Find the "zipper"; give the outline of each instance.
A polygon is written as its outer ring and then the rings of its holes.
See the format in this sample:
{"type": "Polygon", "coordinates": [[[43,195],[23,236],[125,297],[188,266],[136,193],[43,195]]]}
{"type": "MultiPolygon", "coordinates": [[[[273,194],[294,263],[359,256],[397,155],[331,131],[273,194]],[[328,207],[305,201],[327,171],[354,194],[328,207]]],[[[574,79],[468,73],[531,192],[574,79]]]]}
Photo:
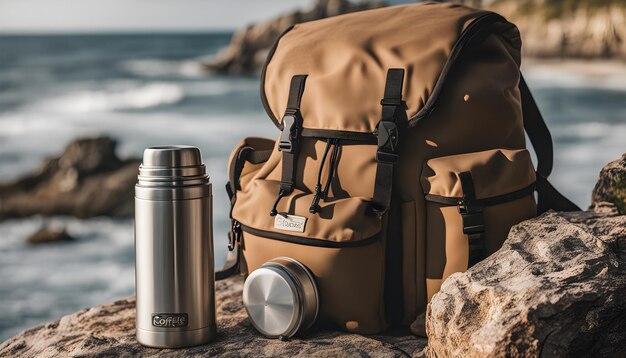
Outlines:
{"type": "Polygon", "coordinates": [[[369,238],[357,241],[339,242],[301,237],[292,235],[257,229],[241,224],[239,225],[242,231],[259,237],[277,240],[292,243],[309,246],[328,248],[333,248],[356,247],[368,245],[376,241],[380,238],[379,233],[369,238]]]}
{"type": "Polygon", "coordinates": [[[431,95],[422,109],[408,120],[410,127],[414,127],[420,119],[426,117],[434,111],[436,103],[447,77],[450,72],[452,67],[464,50],[472,41],[476,36],[496,22],[506,22],[505,18],[498,14],[490,12],[477,17],[468,27],[464,29],[458,40],[452,49],[449,57],[441,72],[431,95]]]}
{"type": "Polygon", "coordinates": [[[470,203],[464,197],[450,197],[433,194],[427,194],[425,197],[426,201],[432,202],[446,206],[450,206],[467,207],[468,205],[485,207],[486,206],[491,206],[501,204],[515,200],[520,199],[533,193],[535,189],[535,183],[519,190],[505,194],[487,198],[474,200],[470,203]]]}

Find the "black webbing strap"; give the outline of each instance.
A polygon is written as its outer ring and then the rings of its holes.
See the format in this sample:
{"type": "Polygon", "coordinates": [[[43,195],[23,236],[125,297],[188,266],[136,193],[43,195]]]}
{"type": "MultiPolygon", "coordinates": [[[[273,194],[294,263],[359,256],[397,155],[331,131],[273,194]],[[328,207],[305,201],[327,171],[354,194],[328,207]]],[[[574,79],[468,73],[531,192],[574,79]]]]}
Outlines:
{"type": "Polygon", "coordinates": [[[391,202],[393,182],[394,165],[398,160],[398,145],[399,141],[398,120],[402,114],[406,117],[406,105],[402,98],[402,91],[404,75],[404,69],[388,69],[383,99],[381,101],[382,110],[381,119],[377,126],[377,131],[378,143],[376,156],[377,166],[373,199],[373,209],[377,216],[381,216],[388,210],[391,202]]]}
{"type": "Polygon", "coordinates": [[[558,211],[581,211],[579,207],[561,194],[548,182],[548,178],[552,170],[553,164],[553,148],[551,135],[532,95],[523,77],[520,74],[520,88],[524,126],[538,159],[536,176],[537,180],[536,188],[538,196],[537,210],[539,214],[551,209],[558,211]]]}
{"type": "Polygon", "coordinates": [[[268,149],[270,150],[260,150],[249,152],[245,158],[245,160],[252,164],[258,164],[266,162],[270,157],[273,151],[274,150],[268,149]]]}
{"type": "Polygon", "coordinates": [[[258,164],[266,162],[272,154],[272,150],[255,150],[251,147],[247,146],[241,148],[236,155],[235,162],[229,167],[229,183],[227,183],[227,192],[231,200],[236,191],[241,189],[239,182],[240,177],[246,161],[252,164],[258,164]]]}
{"type": "Polygon", "coordinates": [[[485,231],[485,225],[484,221],[483,208],[477,201],[473,179],[470,172],[460,172],[459,177],[463,193],[463,197],[458,203],[458,209],[462,219],[463,231],[468,237],[469,250],[468,263],[468,267],[471,267],[481,260],[485,257],[485,245],[484,241],[485,231]]]}
{"type": "Polygon", "coordinates": [[[258,164],[266,162],[272,154],[272,150],[254,150],[254,148],[249,146],[244,146],[239,149],[233,160],[234,162],[229,165],[229,181],[226,185],[226,191],[231,204],[229,216],[231,219],[231,227],[228,233],[228,249],[229,251],[227,260],[224,266],[221,270],[215,272],[215,280],[221,280],[231,276],[239,271],[240,256],[239,247],[241,235],[241,227],[239,223],[232,218],[232,213],[236,200],[236,192],[241,189],[240,182],[240,178],[246,161],[253,164],[258,164]]]}
{"type": "Polygon", "coordinates": [[[282,125],[282,132],[278,147],[282,154],[282,174],[278,196],[269,214],[275,216],[277,212],[276,208],[279,202],[282,197],[288,195],[293,191],[295,182],[297,165],[297,160],[300,150],[300,145],[302,125],[302,117],[300,113],[300,107],[306,79],[308,75],[294,75],[291,80],[286,111],[281,121],[282,125]]]}

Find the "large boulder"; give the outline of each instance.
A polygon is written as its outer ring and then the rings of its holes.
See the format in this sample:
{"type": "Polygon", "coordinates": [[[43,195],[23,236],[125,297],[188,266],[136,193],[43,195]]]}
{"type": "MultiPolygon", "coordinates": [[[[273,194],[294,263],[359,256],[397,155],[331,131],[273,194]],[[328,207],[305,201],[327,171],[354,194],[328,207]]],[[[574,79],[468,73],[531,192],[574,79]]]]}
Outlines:
{"type": "Polygon", "coordinates": [[[591,207],[594,208],[602,206],[608,203],[614,205],[621,214],[626,215],[626,153],[621,158],[606,165],[601,171],[599,175],[599,178],[593,190],[591,207]]]}
{"type": "Polygon", "coordinates": [[[395,357],[418,356],[426,344],[426,340],[417,338],[405,332],[389,335],[363,336],[330,331],[314,332],[303,339],[295,339],[285,342],[275,339],[267,339],[258,334],[248,321],[242,301],[242,279],[238,276],[216,283],[216,302],[218,335],[214,342],[204,345],[185,349],[165,350],[147,348],[138,344],[135,338],[135,299],[131,298],[88,309],[63,317],[58,321],[38,326],[25,331],[10,339],[0,345],[0,357],[66,357],[89,356],[124,357],[177,357],[242,356],[259,357],[266,356],[289,357],[353,357],[360,356],[395,357]]]}
{"type": "Polygon", "coordinates": [[[449,277],[430,303],[426,317],[426,327],[429,339],[428,354],[440,357],[492,357],[626,356],[626,216],[620,215],[614,210],[606,210],[602,213],[590,212],[557,213],[552,211],[513,227],[502,249],[464,273],[458,273],[449,277]]]}
{"type": "Polygon", "coordinates": [[[133,212],[134,186],[138,172],[139,159],[120,160],[115,153],[116,142],[108,137],[78,139],[69,144],[59,157],[46,160],[36,172],[18,179],[12,183],[0,184],[0,219],[38,215],[69,215],[85,218],[103,215],[110,216],[130,216],[133,212]]]}

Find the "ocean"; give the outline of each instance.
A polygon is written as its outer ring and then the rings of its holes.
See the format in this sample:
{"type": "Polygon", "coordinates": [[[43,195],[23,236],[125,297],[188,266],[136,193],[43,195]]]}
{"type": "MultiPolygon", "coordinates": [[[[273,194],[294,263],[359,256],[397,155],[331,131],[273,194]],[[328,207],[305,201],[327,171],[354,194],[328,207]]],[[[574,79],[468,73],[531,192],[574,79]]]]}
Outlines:
{"type": "MultiPolygon", "coordinates": [[[[231,149],[242,137],[250,135],[274,137],[277,133],[261,106],[257,76],[226,76],[205,73],[200,64],[202,59],[215,53],[229,42],[230,33],[201,34],[0,36],[0,181],[9,181],[36,169],[43,158],[57,155],[72,139],[107,134],[119,140],[119,156],[139,157],[146,146],[161,144],[190,144],[201,148],[214,187],[216,267],[221,267],[225,259],[228,204],[223,188],[226,181],[226,162],[231,149]]],[[[133,221],[102,218],[83,220],[67,217],[33,218],[0,221],[0,330],[0,341],[35,324],[53,320],[71,312],[133,294],[134,287],[133,221]],[[77,242],[30,246],[24,239],[44,224],[66,228],[77,242]]],[[[530,62],[525,68],[527,79],[552,132],[555,143],[555,166],[552,178],[554,184],[583,208],[589,205],[591,192],[600,168],[626,151],[626,65],[606,63],[575,63],[530,62]]]]}

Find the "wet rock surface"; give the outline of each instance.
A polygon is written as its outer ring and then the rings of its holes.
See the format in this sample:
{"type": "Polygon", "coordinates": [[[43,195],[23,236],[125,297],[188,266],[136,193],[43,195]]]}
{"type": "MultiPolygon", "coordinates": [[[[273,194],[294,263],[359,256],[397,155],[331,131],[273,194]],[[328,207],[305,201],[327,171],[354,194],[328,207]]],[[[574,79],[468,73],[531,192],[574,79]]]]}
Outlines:
{"type": "Polygon", "coordinates": [[[44,227],[39,230],[26,238],[27,243],[32,244],[41,244],[59,242],[70,242],[75,240],[75,238],[69,235],[65,229],[59,229],[47,227],[44,227]]]}
{"type": "Polygon", "coordinates": [[[18,179],[10,183],[0,184],[0,219],[41,215],[47,216],[56,215],[70,215],[81,218],[85,218],[103,215],[110,216],[131,216],[134,208],[133,202],[134,190],[140,159],[121,160],[115,153],[116,142],[107,136],[98,138],[80,139],[70,143],[59,157],[46,160],[36,172],[18,179]]]}
{"type": "Polygon", "coordinates": [[[429,338],[428,355],[442,357],[475,357],[494,356],[529,357],[592,356],[609,357],[626,356],[626,216],[620,215],[614,210],[605,210],[601,214],[593,211],[565,213],[549,212],[537,218],[523,222],[512,229],[502,249],[464,273],[454,274],[445,281],[440,292],[433,297],[426,316],[426,328],[429,338]]]}
{"type": "Polygon", "coordinates": [[[312,332],[303,339],[295,339],[285,342],[260,336],[249,323],[242,301],[242,277],[232,277],[226,280],[218,282],[216,288],[216,302],[218,334],[215,341],[206,345],[177,350],[162,350],[143,347],[135,341],[135,299],[131,298],[88,309],[63,317],[58,321],[38,326],[25,331],[10,339],[0,345],[0,356],[17,357],[57,357],[98,356],[125,357],[129,356],[158,357],[220,356],[231,357],[247,356],[252,357],[271,356],[294,357],[351,357],[362,356],[395,357],[418,356],[426,344],[426,340],[415,337],[406,331],[388,335],[364,336],[328,331],[312,332]]]}

